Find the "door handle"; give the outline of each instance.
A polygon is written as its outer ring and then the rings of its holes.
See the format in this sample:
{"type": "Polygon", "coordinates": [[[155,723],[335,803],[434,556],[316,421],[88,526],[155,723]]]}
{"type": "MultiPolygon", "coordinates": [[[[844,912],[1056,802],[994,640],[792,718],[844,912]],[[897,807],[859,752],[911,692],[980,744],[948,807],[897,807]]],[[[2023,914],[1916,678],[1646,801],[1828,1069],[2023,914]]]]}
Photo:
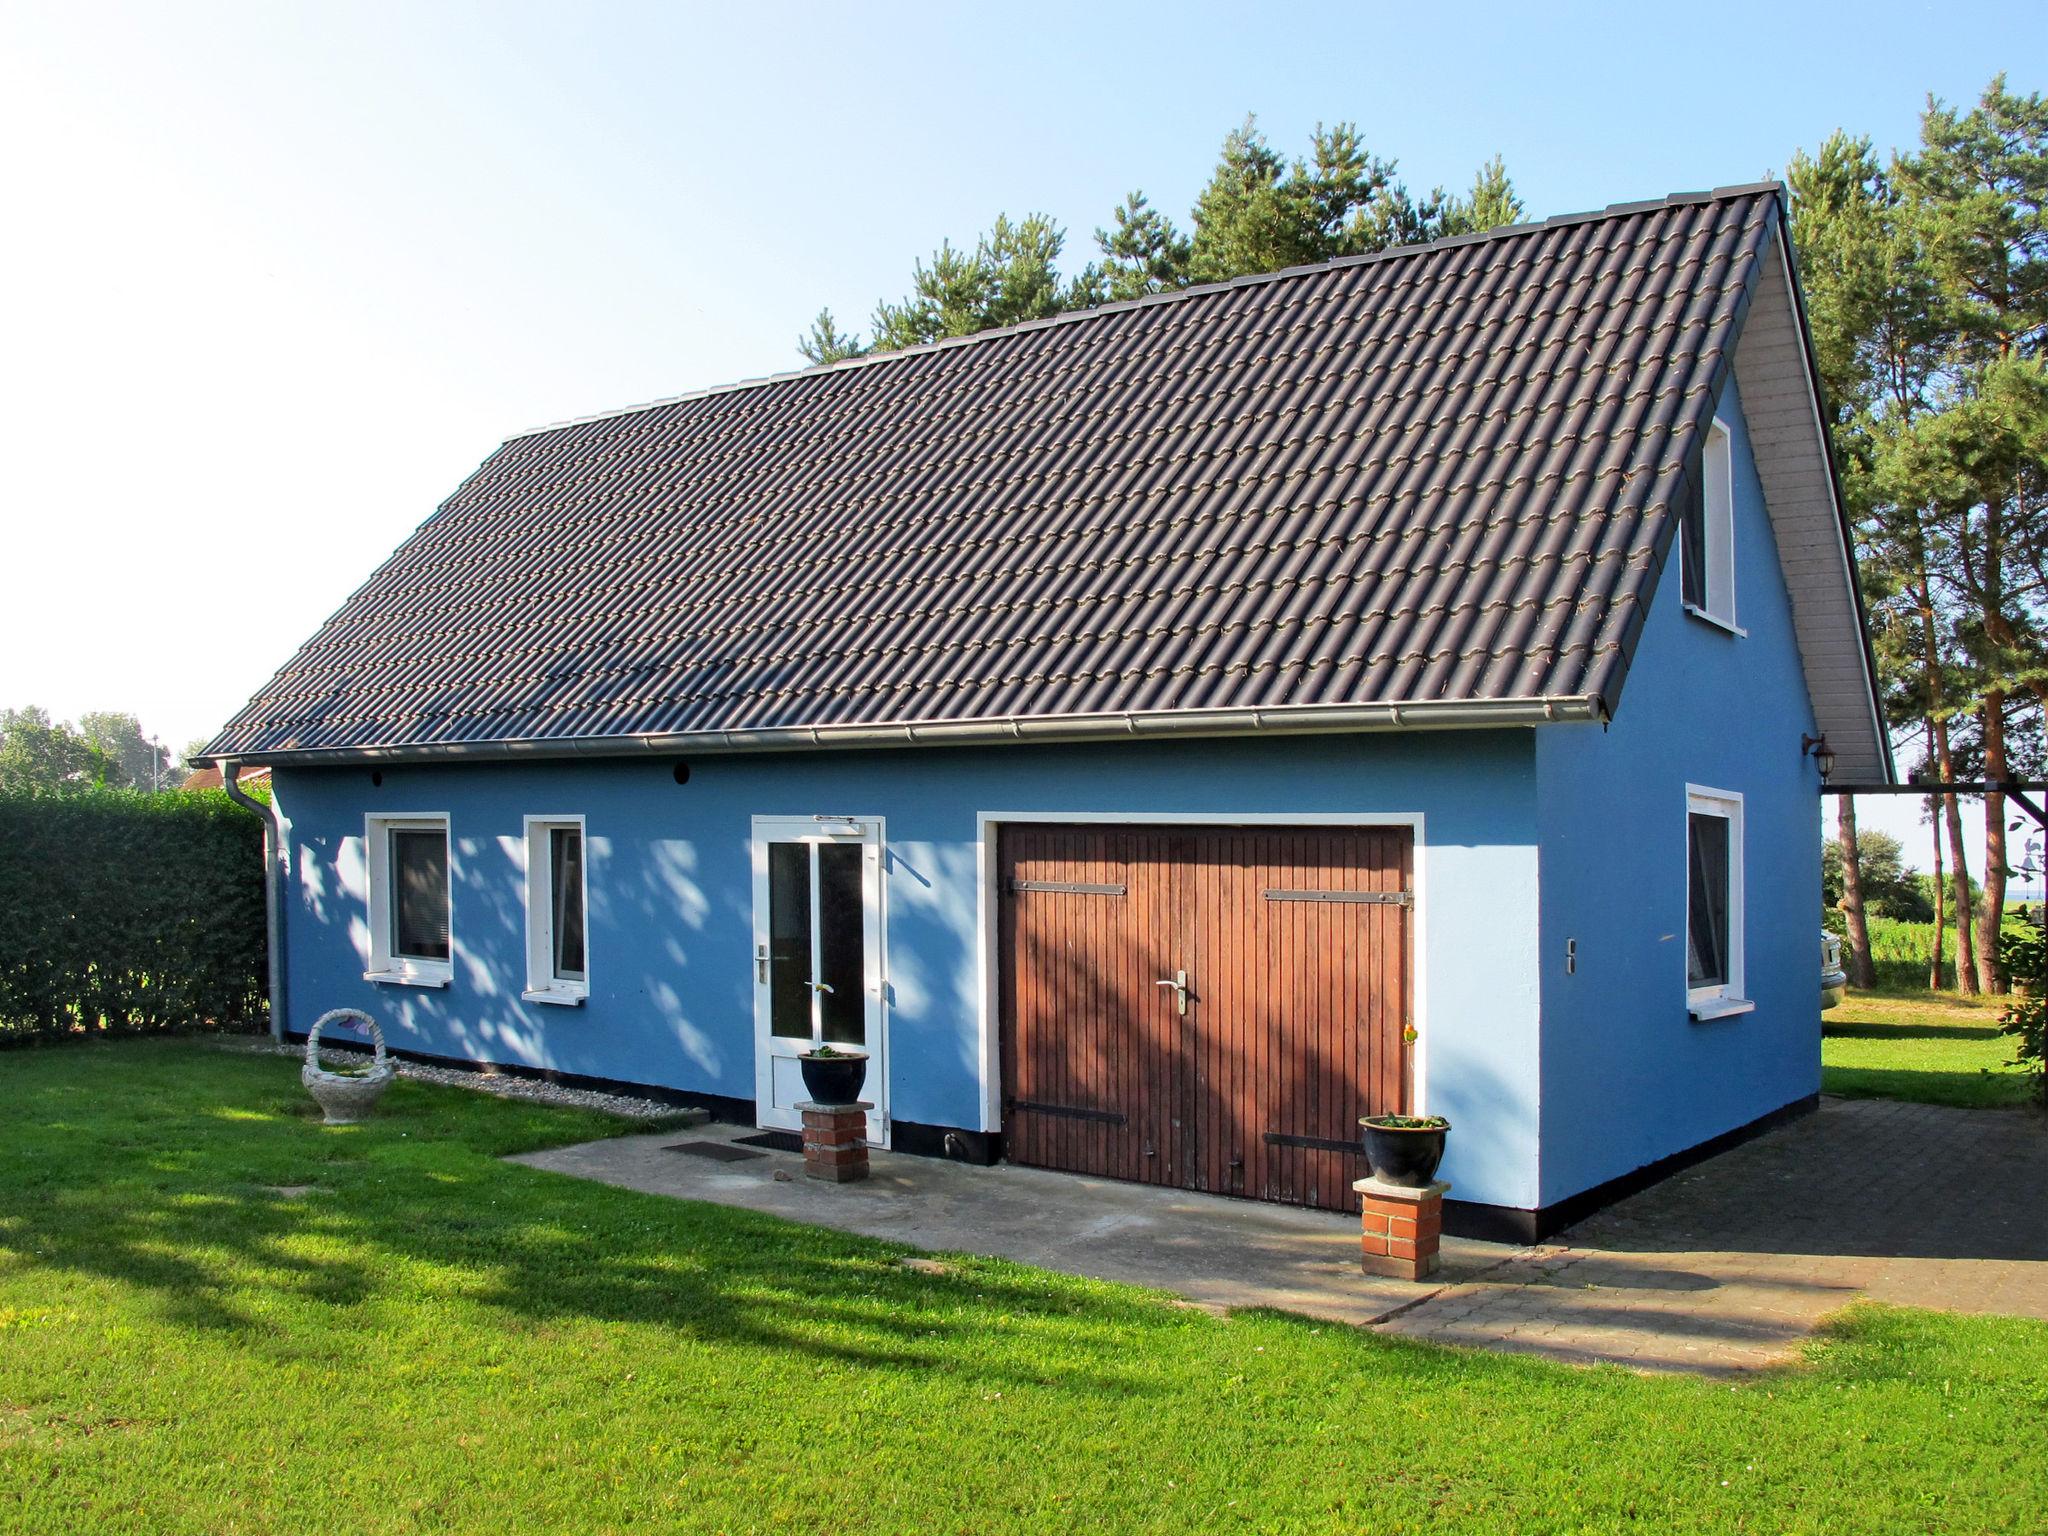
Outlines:
{"type": "Polygon", "coordinates": [[[815,991],[826,994],[834,994],[834,988],[831,984],[813,981],[811,984],[815,991]]]}
{"type": "Polygon", "coordinates": [[[1177,1014],[1184,1016],[1187,1011],[1189,989],[1187,983],[1187,971],[1178,969],[1172,979],[1158,979],[1154,984],[1161,987],[1170,987],[1174,989],[1177,1014]]]}

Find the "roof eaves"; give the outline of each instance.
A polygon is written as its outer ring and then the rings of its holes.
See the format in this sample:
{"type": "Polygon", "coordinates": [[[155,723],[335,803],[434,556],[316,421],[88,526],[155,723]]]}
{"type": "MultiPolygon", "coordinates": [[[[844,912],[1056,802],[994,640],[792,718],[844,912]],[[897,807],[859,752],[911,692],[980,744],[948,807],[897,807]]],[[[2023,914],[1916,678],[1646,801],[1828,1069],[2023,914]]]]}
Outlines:
{"type": "Polygon", "coordinates": [[[1117,738],[1202,737],[1440,729],[1511,728],[1570,722],[1605,722],[1610,710],[1601,698],[1590,694],[1490,700],[1429,700],[1357,705],[1306,705],[1206,710],[1130,711],[1088,715],[1021,716],[984,720],[718,730],[691,733],[419,743],[337,748],[212,750],[193,759],[216,765],[228,761],[281,766],[400,761],[531,759],[658,754],[724,754],[824,748],[917,747],[1005,742],[1070,742],[1117,738]]]}

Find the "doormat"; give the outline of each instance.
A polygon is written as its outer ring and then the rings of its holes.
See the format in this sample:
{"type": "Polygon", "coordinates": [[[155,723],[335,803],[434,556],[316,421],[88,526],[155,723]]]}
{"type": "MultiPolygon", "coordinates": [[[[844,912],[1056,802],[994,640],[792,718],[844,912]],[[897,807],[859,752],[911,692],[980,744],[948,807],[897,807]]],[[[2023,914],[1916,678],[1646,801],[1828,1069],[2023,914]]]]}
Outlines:
{"type": "Polygon", "coordinates": [[[734,1144],[752,1147],[763,1147],[775,1150],[791,1152],[803,1152],[803,1142],[800,1134],[784,1131],[768,1131],[753,1135],[734,1138],[734,1144]]]}
{"type": "Polygon", "coordinates": [[[732,1162],[762,1157],[762,1153],[746,1150],[727,1142],[696,1140],[666,1145],[663,1149],[723,1162],[732,1162]]]}

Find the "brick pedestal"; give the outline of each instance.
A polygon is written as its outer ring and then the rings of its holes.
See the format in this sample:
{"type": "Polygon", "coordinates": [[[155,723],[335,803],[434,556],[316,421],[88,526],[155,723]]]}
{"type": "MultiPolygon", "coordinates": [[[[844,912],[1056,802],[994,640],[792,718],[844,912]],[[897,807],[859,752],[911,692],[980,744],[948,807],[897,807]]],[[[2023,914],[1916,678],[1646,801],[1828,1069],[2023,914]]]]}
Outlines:
{"type": "Polygon", "coordinates": [[[802,1117],[804,1170],[808,1177],[835,1182],[850,1182],[866,1178],[869,1173],[869,1156],[866,1138],[866,1115],[872,1105],[866,1102],[832,1105],[804,1101],[797,1105],[802,1117]]]}
{"type": "Polygon", "coordinates": [[[1442,1180],[1419,1189],[1387,1184],[1372,1176],[1355,1182],[1352,1187],[1362,1196],[1362,1267],[1367,1273],[1419,1281],[1438,1271],[1442,1200],[1450,1185],[1442,1180]]]}

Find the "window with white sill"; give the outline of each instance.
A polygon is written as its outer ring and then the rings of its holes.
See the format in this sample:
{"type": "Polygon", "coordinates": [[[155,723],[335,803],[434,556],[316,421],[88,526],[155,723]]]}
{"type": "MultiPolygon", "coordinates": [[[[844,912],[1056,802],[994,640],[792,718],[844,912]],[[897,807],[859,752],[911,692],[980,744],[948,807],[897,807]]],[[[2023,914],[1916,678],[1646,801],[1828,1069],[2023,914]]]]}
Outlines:
{"type": "Polygon", "coordinates": [[[451,982],[452,932],[448,817],[443,813],[374,816],[366,819],[369,895],[370,979],[415,985],[444,986],[451,982]]]}
{"type": "Polygon", "coordinates": [[[1687,914],[1686,935],[1688,1009],[1695,1018],[1707,1019],[1748,1011],[1754,1006],[1744,994],[1744,923],[1743,816],[1740,795],[1689,786],[1687,798],[1686,841],[1687,914]]]}
{"type": "Polygon", "coordinates": [[[528,817],[526,831],[528,981],[525,996],[531,1001],[573,1004],[582,1002],[589,994],[586,912],[587,892],[584,822],[581,816],[528,817]]]}
{"type": "Polygon", "coordinates": [[[1736,630],[1734,524],[1731,438],[1727,426],[1717,419],[1711,426],[1702,449],[1701,472],[1681,526],[1681,582],[1684,605],[1696,615],[1730,630],[1736,630]]]}

